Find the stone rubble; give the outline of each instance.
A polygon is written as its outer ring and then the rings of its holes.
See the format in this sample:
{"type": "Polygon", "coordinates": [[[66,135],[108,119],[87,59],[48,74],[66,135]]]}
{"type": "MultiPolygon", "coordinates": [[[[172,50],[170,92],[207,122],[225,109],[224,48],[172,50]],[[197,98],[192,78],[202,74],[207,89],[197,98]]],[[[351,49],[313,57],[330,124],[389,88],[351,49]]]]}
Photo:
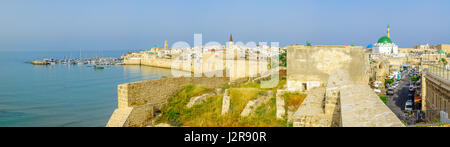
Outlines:
{"type": "Polygon", "coordinates": [[[271,91],[267,91],[267,94],[264,96],[263,97],[254,99],[249,101],[244,109],[241,113],[241,116],[245,117],[248,116],[253,113],[256,109],[257,108],[262,105],[268,102],[273,95],[273,92],[271,91]]]}
{"type": "Polygon", "coordinates": [[[191,98],[189,103],[187,105],[188,108],[190,108],[197,104],[198,104],[202,103],[206,101],[206,97],[207,98],[211,95],[213,94],[210,93],[206,93],[208,94],[205,94],[191,98]]]}

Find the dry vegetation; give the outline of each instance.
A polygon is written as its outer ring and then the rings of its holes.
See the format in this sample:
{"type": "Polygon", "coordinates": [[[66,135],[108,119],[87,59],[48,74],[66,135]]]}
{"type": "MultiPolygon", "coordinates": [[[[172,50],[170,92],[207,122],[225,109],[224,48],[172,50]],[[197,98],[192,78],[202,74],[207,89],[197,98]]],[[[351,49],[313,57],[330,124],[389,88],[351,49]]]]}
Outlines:
{"type": "MultiPolygon", "coordinates": [[[[157,123],[168,123],[173,126],[207,127],[281,127],[292,126],[292,124],[288,124],[287,119],[277,120],[276,117],[276,103],[275,96],[272,97],[269,102],[257,108],[253,114],[247,117],[241,117],[240,114],[250,100],[260,97],[265,93],[261,91],[274,90],[274,95],[276,92],[276,88],[272,89],[263,89],[259,88],[260,83],[252,82],[234,87],[229,87],[230,101],[230,108],[229,113],[225,115],[221,115],[223,93],[210,96],[204,103],[196,105],[191,108],[187,108],[186,105],[189,101],[191,97],[214,91],[214,89],[193,85],[187,85],[177,94],[168,100],[168,104],[165,105],[162,110],[161,117],[158,118],[157,123]]],[[[302,102],[298,98],[302,96],[293,95],[292,100],[287,103],[292,103],[292,105],[298,105],[302,102]]],[[[280,81],[280,84],[284,84],[286,81],[280,81]]]]}
{"type": "Polygon", "coordinates": [[[284,99],[286,104],[285,105],[287,109],[285,110],[293,111],[297,110],[299,106],[300,106],[307,96],[306,94],[298,93],[287,93],[283,94],[283,96],[284,99]]]}

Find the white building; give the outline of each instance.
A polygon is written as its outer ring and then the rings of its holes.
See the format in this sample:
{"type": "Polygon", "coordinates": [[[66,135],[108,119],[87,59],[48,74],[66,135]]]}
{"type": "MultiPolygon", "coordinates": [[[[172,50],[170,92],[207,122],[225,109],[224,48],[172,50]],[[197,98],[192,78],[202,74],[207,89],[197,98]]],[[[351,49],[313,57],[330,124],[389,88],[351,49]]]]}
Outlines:
{"type": "Polygon", "coordinates": [[[397,45],[393,43],[391,39],[390,38],[390,29],[388,24],[387,32],[387,36],[384,36],[379,39],[377,43],[373,45],[372,52],[374,54],[398,54],[399,50],[397,45]]]}

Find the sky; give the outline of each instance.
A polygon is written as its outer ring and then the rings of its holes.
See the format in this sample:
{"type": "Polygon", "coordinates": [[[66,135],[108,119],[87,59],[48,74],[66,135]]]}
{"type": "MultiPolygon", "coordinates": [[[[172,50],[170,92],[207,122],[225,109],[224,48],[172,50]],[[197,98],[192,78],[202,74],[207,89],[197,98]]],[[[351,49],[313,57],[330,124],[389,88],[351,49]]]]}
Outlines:
{"type": "Polygon", "coordinates": [[[294,44],[304,44],[308,41],[315,45],[342,45],[354,43],[355,45],[366,46],[372,43],[376,43],[378,39],[386,34],[386,28],[389,23],[391,30],[391,39],[402,48],[410,48],[418,44],[450,44],[450,1],[446,0],[380,0],[372,1],[350,0],[226,0],[62,0],[0,0],[0,50],[80,50],[122,50],[147,49],[156,46],[164,46],[164,40],[168,40],[169,46],[178,41],[185,41],[193,46],[194,33],[201,33],[203,37],[203,43],[214,41],[224,44],[232,33],[234,41],[251,42],[279,42],[281,47],[294,44]]]}

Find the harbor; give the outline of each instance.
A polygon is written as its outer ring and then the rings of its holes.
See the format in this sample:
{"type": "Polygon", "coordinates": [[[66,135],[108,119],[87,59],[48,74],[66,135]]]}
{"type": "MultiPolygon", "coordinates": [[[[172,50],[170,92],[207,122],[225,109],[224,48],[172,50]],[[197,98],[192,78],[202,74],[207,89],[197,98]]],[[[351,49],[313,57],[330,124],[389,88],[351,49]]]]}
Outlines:
{"type": "MultiPolygon", "coordinates": [[[[53,65],[32,65],[27,63],[35,60],[39,57],[39,61],[43,61],[45,56],[49,59],[62,59],[70,53],[61,51],[37,52],[31,51],[26,53],[18,51],[9,51],[0,53],[0,64],[5,70],[0,73],[1,77],[0,79],[4,84],[0,85],[0,127],[15,127],[19,126],[32,127],[98,127],[105,126],[109,118],[117,104],[117,85],[122,83],[135,82],[145,80],[159,79],[165,77],[171,77],[171,71],[167,69],[133,65],[122,66],[112,65],[98,65],[104,67],[104,69],[94,69],[93,65],[88,63],[80,65],[76,64],[68,64],[56,63],[53,65]]],[[[105,51],[104,57],[119,57],[125,52],[119,51],[105,51]]],[[[86,61],[90,58],[96,58],[96,51],[85,51],[83,57],[86,61]]]]}
{"type": "Polygon", "coordinates": [[[38,58],[34,61],[28,62],[29,64],[38,65],[53,65],[57,64],[76,65],[87,65],[94,66],[95,69],[100,68],[100,66],[107,65],[121,65],[124,63],[123,62],[120,58],[106,57],[98,57],[94,58],[89,58],[69,59],[62,59],[46,58],[39,60],[39,58],[38,58]]]}

